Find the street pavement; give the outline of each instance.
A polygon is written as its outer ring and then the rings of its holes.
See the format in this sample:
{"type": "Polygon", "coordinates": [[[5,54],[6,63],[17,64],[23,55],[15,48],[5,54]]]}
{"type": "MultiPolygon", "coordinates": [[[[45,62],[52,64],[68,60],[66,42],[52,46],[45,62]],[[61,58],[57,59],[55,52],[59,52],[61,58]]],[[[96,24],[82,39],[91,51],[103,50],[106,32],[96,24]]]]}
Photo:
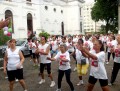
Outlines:
{"type": "MultiPolygon", "coordinates": [[[[52,71],[53,77],[56,83],[56,85],[54,87],[50,88],[50,86],[49,86],[51,82],[47,74],[47,71],[45,71],[45,78],[46,82],[44,84],[40,85],[38,83],[40,80],[40,78],[38,74],[39,74],[39,67],[35,67],[33,66],[33,62],[28,60],[30,60],[30,57],[26,57],[25,59],[24,66],[24,76],[27,87],[28,87],[28,91],[56,91],[57,87],[57,83],[58,69],[58,62],[54,61],[53,63],[52,61],[52,71]]],[[[75,73],[73,70],[75,66],[75,62],[72,57],[71,66],[72,71],[71,76],[71,81],[72,81],[75,88],[75,91],[86,91],[86,87],[88,82],[89,73],[89,71],[87,75],[83,76],[84,84],[84,85],[79,86],[75,85],[79,82],[78,76],[76,71],[75,73]]],[[[0,91],[9,91],[9,84],[8,80],[4,78],[4,75],[3,70],[0,70],[0,91]]],[[[109,87],[110,89],[110,91],[120,91],[120,72],[119,72],[116,80],[115,85],[109,87]]],[[[111,74],[113,65],[113,61],[111,59],[110,62],[108,65],[105,64],[109,80],[110,81],[111,74]]],[[[70,91],[70,87],[68,85],[66,81],[65,76],[64,77],[62,81],[62,91],[70,91]]],[[[19,83],[20,82],[15,82],[14,87],[14,91],[24,91],[19,83]]],[[[95,86],[93,90],[94,91],[102,91],[102,90],[99,84],[99,81],[98,81],[95,86]]]]}

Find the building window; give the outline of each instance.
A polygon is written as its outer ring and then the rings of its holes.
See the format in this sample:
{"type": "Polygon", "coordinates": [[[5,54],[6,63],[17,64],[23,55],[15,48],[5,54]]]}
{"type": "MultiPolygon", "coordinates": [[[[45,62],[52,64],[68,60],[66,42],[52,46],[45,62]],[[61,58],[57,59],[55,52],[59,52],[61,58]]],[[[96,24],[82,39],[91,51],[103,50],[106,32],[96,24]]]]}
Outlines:
{"type": "Polygon", "coordinates": [[[9,17],[11,17],[11,21],[9,22],[11,22],[11,26],[10,26],[12,29],[12,33],[14,33],[14,27],[13,16],[12,12],[10,10],[6,10],[5,13],[5,19],[9,17]]]}
{"type": "Polygon", "coordinates": [[[53,12],[56,12],[56,8],[52,9],[55,11],[53,12]]]}
{"type": "Polygon", "coordinates": [[[48,10],[48,6],[45,6],[45,10],[48,10]]]}
{"type": "Polygon", "coordinates": [[[82,22],[80,22],[80,31],[82,34],[82,22]]]}
{"type": "Polygon", "coordinates": [[[30,2],[32,1],[30,0],[25,0],[30,2]]]}
{"type": "Polygon", "coordinates": [[[26,4],[28,5],[32,5],[31,0],[26,0],[26,4]]]}
{"type": "Polygon", "coordinates": [[[63,10],[61,10],[62,15],[63,14],[63,10]]]}
{"type": "Polygon", "coordinates": [[[11,0],[5,0],[8,1],[13,1],[11,0]]]}
{"type": "Polygon", "coordinates": [[[81,17],[81,8],[79,8],[80,14],[81,17]]]}

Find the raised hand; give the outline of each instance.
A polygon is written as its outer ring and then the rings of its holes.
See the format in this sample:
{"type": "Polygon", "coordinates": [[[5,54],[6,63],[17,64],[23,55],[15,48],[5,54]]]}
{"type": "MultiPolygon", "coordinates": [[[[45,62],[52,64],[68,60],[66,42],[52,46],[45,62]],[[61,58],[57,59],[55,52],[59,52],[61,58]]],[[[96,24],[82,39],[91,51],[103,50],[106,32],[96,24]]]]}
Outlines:
{"type": "Polygon", "coordinates": [[[2,19],[0,22],[0,29],[5,27],[6,25],[7,27],[11,18],[10,17],[4,20],[2,19]]]}

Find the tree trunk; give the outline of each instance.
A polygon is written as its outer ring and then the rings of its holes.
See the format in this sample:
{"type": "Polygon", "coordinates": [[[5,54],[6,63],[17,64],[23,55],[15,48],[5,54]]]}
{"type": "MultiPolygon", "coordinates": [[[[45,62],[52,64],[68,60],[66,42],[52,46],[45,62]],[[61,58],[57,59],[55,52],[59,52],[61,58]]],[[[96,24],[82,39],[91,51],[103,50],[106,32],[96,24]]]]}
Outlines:
{"type": "Polygon", "coordinates": [[[110,20],[105,21],[107,22],[106,25],[105,30],[106,35],[107,34],[109,30],[109,25],[108,21],[110,20]]]}

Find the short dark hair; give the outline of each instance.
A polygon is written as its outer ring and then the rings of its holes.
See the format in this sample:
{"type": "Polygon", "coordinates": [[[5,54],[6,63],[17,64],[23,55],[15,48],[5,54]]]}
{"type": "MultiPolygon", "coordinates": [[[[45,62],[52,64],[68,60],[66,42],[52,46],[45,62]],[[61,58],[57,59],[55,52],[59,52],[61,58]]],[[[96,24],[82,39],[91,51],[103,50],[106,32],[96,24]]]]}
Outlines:
{"type": "Polygon", "coordinates": [[[10,42],[15,42],[16,44],[16,40],[14,39],[12,39],[8,42],[12,43],[10,42]]]}

